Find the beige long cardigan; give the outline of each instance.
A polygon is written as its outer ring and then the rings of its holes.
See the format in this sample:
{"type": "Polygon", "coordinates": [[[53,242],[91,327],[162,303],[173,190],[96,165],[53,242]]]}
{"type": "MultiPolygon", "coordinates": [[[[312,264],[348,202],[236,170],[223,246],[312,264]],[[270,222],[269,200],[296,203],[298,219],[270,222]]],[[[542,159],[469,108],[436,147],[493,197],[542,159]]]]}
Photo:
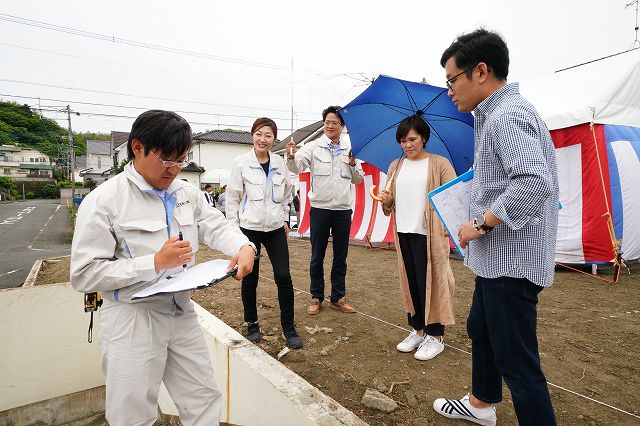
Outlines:
{"type": "MultiPolygon", "coordinates": [[[[427,251],[428,259],[427,263],[426,282],[425,324],[439,323],[445,325],[455,324],[453,300],[455,283],[449,261],[450,248],[445,229],[430,202],[427,202],[424,218],[427,231],[427,251]]],[[[447,159],[438,155],[427,153],[429,159],[428,168],[427,186],[425,196],[432,190],[455,178],[455,172],[447,159]]],[[[390,208],[383,207],[384,214],[388,216],[394,211],[394,236],[397,252],[401,294],[406,312],[414,316],[415,312],[408,285],[407,275],[398,241],[397,229],[395,221],[395,178],[390,190],[394,201],[390,208]]],[[[396,166],[400,172],[403,161],[394,160],[387,173],[388,177],[393,176],[396,166]]]]}

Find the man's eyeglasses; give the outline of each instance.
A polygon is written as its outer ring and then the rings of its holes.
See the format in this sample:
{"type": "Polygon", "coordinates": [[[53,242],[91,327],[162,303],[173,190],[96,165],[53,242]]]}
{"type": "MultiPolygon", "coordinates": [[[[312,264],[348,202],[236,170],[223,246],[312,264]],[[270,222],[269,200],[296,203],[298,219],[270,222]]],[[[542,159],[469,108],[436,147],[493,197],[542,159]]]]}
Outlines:
{"type": "Polygon", "coordinates": [[[335,127],[342,126],[342,124],[340,122],[336,121],[324,121],[324,125],[328,127],[331,126],[335,127]]]}
{"type": "Polygon", "coordinates": [[[452,91],[454,90],[452,86],[452,85],[459,76],[470,71],[474,69],[478,64],[475,64],[475,65],[464,70],[452,77],[446,81],[446,85],[449,90],[452,91]]]}
{"type": "Polygon", "coordinates": [[[162,164],[165,168],[171,168],[177,166],[181,168],[185,168],[190,162],[190,161],[186,159],[182,161],[178,162],[169,160],[165,160],[158,156],[155,152],[151,151],[154,155],[162,164]]]}

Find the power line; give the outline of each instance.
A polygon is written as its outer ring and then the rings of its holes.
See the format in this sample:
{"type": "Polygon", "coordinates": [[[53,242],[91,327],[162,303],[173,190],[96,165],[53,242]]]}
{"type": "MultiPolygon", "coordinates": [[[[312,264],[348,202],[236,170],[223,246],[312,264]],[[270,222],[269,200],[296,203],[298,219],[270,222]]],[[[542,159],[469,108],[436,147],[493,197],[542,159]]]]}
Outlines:
{"type": "MultiPolygon", "coordinates": [[[[75,111],[81,115],[92,117],[94,116],[99,117],[104,117],[120,119],[135,119],[138,117],[115,114],[111,114],[101,113],[86,111],[75,111]]],[[[191,125],[214,126],[223,126],[233,128],[249,129],[252,127],[248,125],[242,125],[230,123],[219,123],[199,122],[186,120],[191,125]]],[[[53,112],[65,112],[60,109],[48,108],[41,108],[31,107],[34,109],[38,109],[42,111],[53,112]]],[[[59,121],[65,121],[68,119],[56,118],[52,118],[52,120],[59,121]]],[[[287,128],[279,128],[279,130],[292,131],[291,129],[287,128]]]]}
{"type": "MultiPolygon", "coordinates": [[[[0,93],[0,96],[4,96],[13,98],[30,99],[44,100],[57,102],[70,103],[82,105],[99,106],[117,108],[141,110],[149,110],[148,107],[129,106],[125,105],[110,104],[70,100],[49,98],[30,96],[25,96],[0,93]]],[[[174,110],[174,112],[184,114],[193,114],[220,117],[243,118],[248,118],[253,119],[258,118],[258,115],[242,115],[228,114],[204,112],[192,111],[186,111],[174,110]]],[[[318,120],[308,119],[298,119],[298,121],[314,122],[318,120]]],[[[287,120],[287,118],[277,117],[269,117],[275,120],[287,120]]],[[[56,106],[49,106],[55,109],[56,106]]]]}
{"type": "MultiPolygon", "coordinates": [[[[144,95],[126,93],[83,88],[79,87],[57,85],[55,84],[1,78],[0,81],[19,84],[33,85],[38,86],[92,93],[104,94],[127,97],[146,99],[158,100],[174,102],[221,107],[225,107],[254,110],[257,107],[250,107],[238,105],[222,104],[199,101],[194,101],[172,98],[159,97],[144,95]]],[[[288,112],[290,111],[288,110],[269,108],[260,108],[265,111],[288,112]]],[[[305,112],[296,112],[299,114],[317,115],[317,113],[305,112]]]]}
{"type": "Polygon", "coordinates": [[[24,46],[8,43],[0,42],[0,45],[34,52],[43,53],[77,59],[96,62],[130,68],[143,70],[170,74],[179,76],[183,76],[208,80],[211,80],[211,77],[202,75],[180,72],[171,71],[164,69],[155,68],[143,66],[132,63],[124,63],[113,61],[70,54],[43,49],[40,49],[24,46]]]}
{"type": "Polygon", "coordinates": [[[175,48],[149,43],[126,39],[116,37],[112,35],[106,35],[58,25],[48,23],[6,14],[0,14],[0,20],[49,30],[88,38],[153,50],[212,60],[249,66],[272,69],[288,69],[288,67],[280,65],[248,60],[236,58],[221,56],[175,48]]]}

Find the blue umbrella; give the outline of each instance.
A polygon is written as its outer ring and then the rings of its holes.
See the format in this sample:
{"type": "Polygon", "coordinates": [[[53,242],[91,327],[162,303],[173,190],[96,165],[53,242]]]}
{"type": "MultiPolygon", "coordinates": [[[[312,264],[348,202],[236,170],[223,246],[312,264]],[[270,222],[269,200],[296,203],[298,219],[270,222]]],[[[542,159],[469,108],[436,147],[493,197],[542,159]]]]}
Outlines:
{"type": "Polygon", "coordinates": [[[365,91],[340,110],[350,136],[353,154],[359,159],[371,164],[386,173],[391,162],[402,155],[402,150],[395,138],[397,126],[404,118],[419,113],[431,128],[430,138],[426,146],[426,150],[449,159],[458,175],[465,172],[472,166],[474,137],[473,130],[473,116],[469,113],[460,113],[447,94],[447,89],[420,83],[406,81],[387,76],[381,75],[365,91]]]}

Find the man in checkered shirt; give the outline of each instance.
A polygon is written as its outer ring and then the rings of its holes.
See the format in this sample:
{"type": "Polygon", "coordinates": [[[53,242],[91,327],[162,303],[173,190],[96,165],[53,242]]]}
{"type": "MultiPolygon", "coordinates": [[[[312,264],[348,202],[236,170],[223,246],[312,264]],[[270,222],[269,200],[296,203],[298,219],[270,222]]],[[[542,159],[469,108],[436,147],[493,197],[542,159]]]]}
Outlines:
{"type": "Polygon", "coordinates": [[[479,424],[494,425],[496,421],[495,403],[502,401],[502,378],[510,389],[516,414],[521,425],[556,425],[555,418],[545,377],[540,366],[536,329],[538,292],[552,284],[554,272],[554,259],[558,214],[558,186],[555,150],[546,126],[533,106],[520,95],[517,83],[507,84],[509,53],[505,41],[496,33],[481,29],[459,36],[443,53],[441,63],[446,73],[448,93],[460,112],[474,112],[474,175],[471,192],[470,221],[460,227],[458,237],[461,248],[469,247],[464,261],[477,275],[472,304],[467,323],[468,334],[472,341],[472,392],[459,400],[437,399],[433,408],[444,416],[468,420],[479,424]]]}

